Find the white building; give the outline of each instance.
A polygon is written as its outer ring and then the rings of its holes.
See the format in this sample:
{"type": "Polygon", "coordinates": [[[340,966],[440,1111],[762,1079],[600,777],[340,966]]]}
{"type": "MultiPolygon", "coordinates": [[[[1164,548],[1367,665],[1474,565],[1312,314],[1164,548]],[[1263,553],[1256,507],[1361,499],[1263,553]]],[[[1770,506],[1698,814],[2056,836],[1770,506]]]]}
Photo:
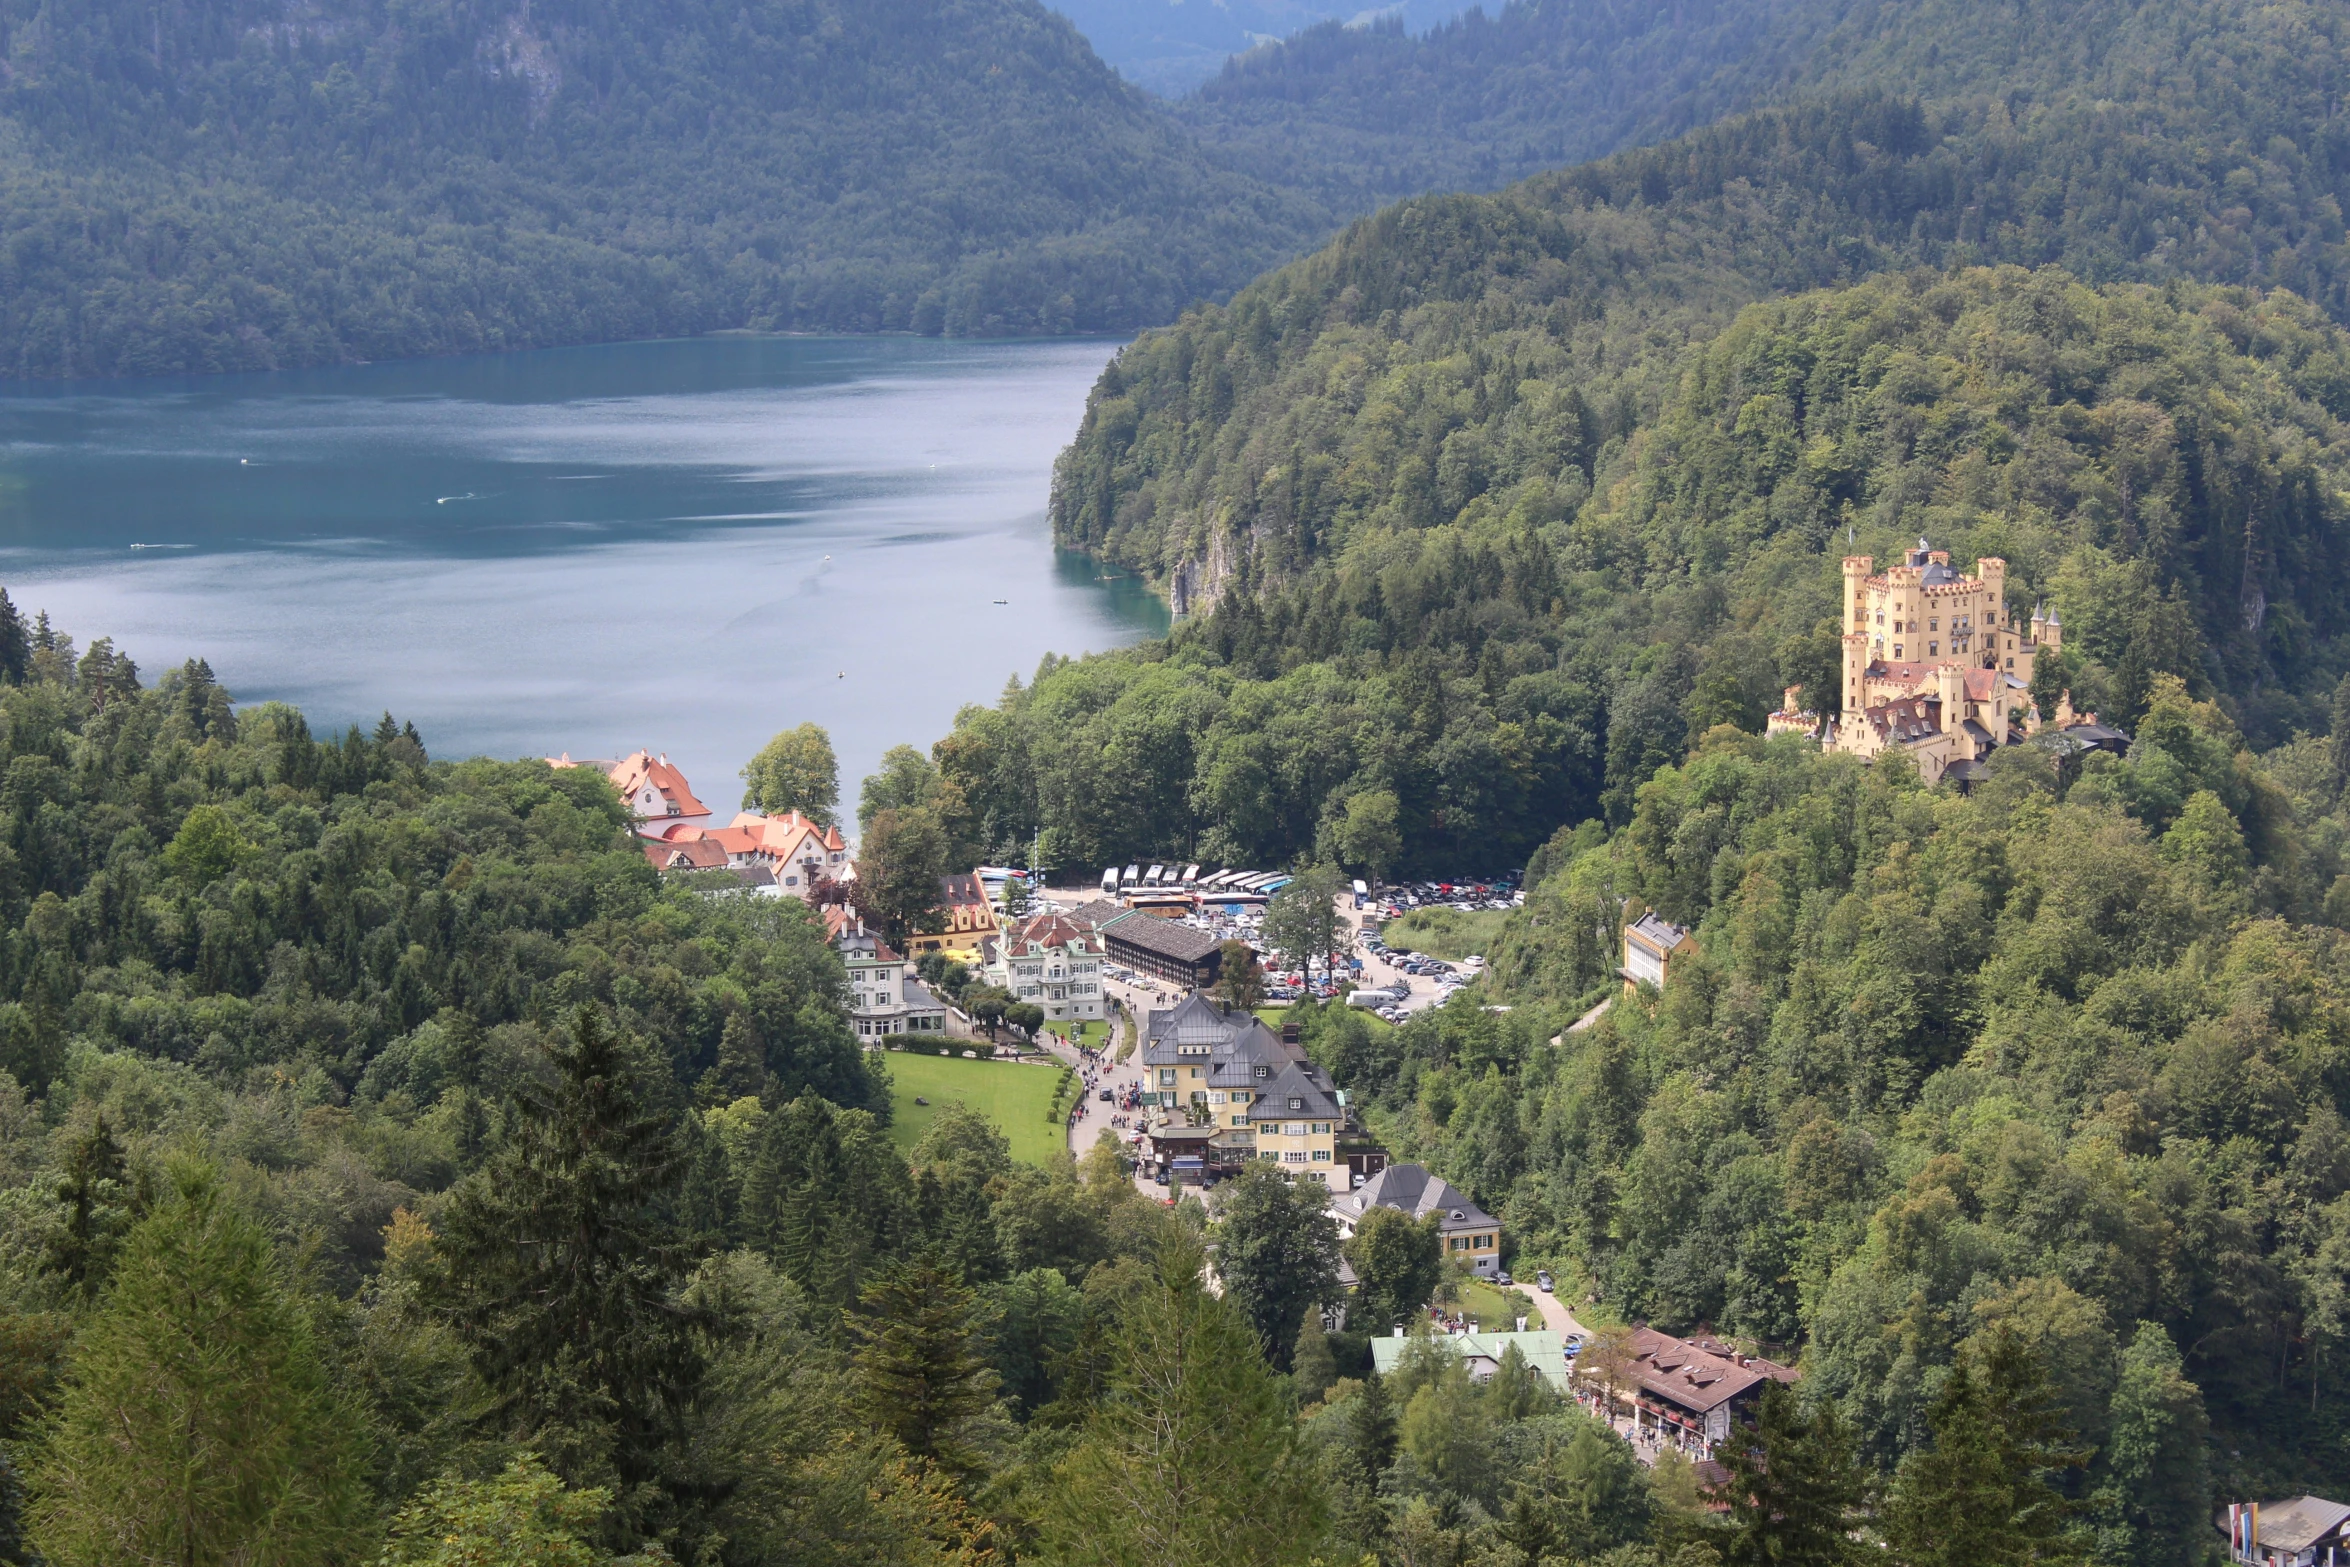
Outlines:
{"type": "Polygon", "coordinates": [[[945,1009],[920,981],[911,962],[865,929],[861,918],[846,908],[825,909],[827,926],[848,970],[852,1020],[860,1039],[875,1040],[902,1033],[944,1033],[945,1009]]]}
{"type": "Polygon", "coordinates": [[[982,978],[1017,999],[1041,1007],[1049,1023],[1083,1022],[1104,1017],[1102,981],[1103,938],[1089,927],[1055,912],[1022,921],[983,944],[982,978]]]}

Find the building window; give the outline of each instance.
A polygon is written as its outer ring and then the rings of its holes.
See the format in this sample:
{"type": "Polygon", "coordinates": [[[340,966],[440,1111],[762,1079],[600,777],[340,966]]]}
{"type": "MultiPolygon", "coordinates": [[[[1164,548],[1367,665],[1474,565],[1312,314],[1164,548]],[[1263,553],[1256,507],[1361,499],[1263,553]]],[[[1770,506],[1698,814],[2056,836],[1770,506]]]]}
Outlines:
{"type": "Polygon", "coordinates": [[[1330,1150],[1315,1150],[1312,1154],[1312,1161],[1317,1162],[1330,1162],[1332,1156],[1330,1150]]]}
{"type": "Polygon", "coordinates": [[[1938,656],[1938,643],[1929,643],[1929,657],[1938,656]]]}
{"type": "Polygon", "coordinates": [[[1158,1073],[1159,1085],[1163,1088],[1171,1088],[1175,1085],[1176,1075],[1174,1069],[1163,1069],[1158,1073]]]}

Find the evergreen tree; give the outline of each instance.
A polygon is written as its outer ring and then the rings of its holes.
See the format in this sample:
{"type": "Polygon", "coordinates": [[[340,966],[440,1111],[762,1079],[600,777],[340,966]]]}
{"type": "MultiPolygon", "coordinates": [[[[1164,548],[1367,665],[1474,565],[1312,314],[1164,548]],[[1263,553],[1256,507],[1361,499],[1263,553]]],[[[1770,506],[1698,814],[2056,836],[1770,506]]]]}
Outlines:
{"type": "Polygon", "coordinates": [[[1155,1283],[1129,1305],[1119,1332],[1111,1391],[1097,1406],[1075,1451],[1061,1464],[1049,1501],[1041,1556],[1048,1562],[1122,1567],[1145,1561],[1171,1567],[1271,1567],[1310,1560],[1321,1545],[1325,1517],[1311,1463],[1257,1346],[1257,1335],[1235,1305],[1204,1288],[1199,1243],[1173,1226],[1158,1246],[1155,1283]]]}
{"type": "Polygon", "coordinates": [[[2049,1482],[2053,1473],[2085,1462],[2056,1416],[2046,1368],[2018,1333],[2003,1324],[1961,1348],[1930,1411],[1932,1446],[1911,1451],[1898,1468],[1886,1513],[1886,1536],[1904,1567],[2009,1567],[2078,1561],[2084,1554],[2068,1523],[2074,1505],[2049,1482]]]}
{"type": "Polygon", "coordinates": [[[1296,1335],[1292,1366],[1292,1375],[1298,1402],[1303,1405],[1318,1401],[1337,1379],[1338,1373],[1323,1320],[1323,1307],[1317,1303],[1306,1306],[1296,1335]]]}
{"type": "Polygon", "coordinates": [[[2334,690],[2331,702],[2331,722],[2328,740],[2328,752],[2337,788],[2350,788],[2350,674],[2345,674],[2334,690]]]}
{"type": "Polygon", "coordinates": [[[24,1487],[7,1448],[0,1445],[0,1567],[45,1567],[44,1557],[30,1542],[25,1533],[26,1496],[24,1487]]]}
{"type": "Polygon", "coordinates": [[[231,1205],[208,1168],[175,1170],[172,1193],[125,1238],[116,1283],[80,1336],[50,1438],[34,1478],[34,1532],[62,1567],[112,1567],[125,1562],[167,1562],[183,1567],[268,1562],[294,1567],[350,1561],[361,1548],[368,1515],[356,1413],[342,1406],[328,1384],[306,1310],[282,1278],[266,1236],[231,1205]]]}
{"type": "Polygon", "coordinates": [[[1349,1429],[1349,1450],[1357,1465],[1374,1485],[1394,1460],[1398,1439],[1396,1417],[1386,1380],[1375,1372],[1366,1377],[1352,1407],[1349,1429]]]}
{"type": "Polygon", "coordinates": [[[1864,1494],[1864,1480],[1833,1404],[1824,1400],[1807,1408],[1784,1386],[1774,1384],[1763,1392],[1752,1428],[1734,1431],[1719,1456],[1731,1475],[1724,1487],[1732,1526],[1721,1553],[1727,1567],[1832,1567],[1855,1560],[1849,1531],[1864,1494]]]}
{"type": "Polygon", "coordinates": [[[1216,1269],[1228,1296],[1242,1309],[1259,1335],[1266,1357],[1277,1369],[1288,1370],[1303,1313],[1337,1298],[1339,1245],[1335,1224],[1327,1210],[1328,1190],[1319,1179],[1293,1181],[1271,1161],[1252,1161],[1237,1178],[1227,1183],[1216,1229],[1216,1269]]]}
{"type": "Polygon", "coordinates": [[[955,1278],[925,1261],[885,1269],[868,1284],[860,1298],[864,1313],[853,1324],[859,1340],[856,1363],[868,1415],[877,1426],[892,1433],[910,1455],[957,1476],[974,1477],[986,1466],[986,1455],[976,1438],[981,1417],[994,1406],[999,1379],[977,1350],[974,1326],[975,1296],[955,1278]]]}
{"type": "Polygon", "coordinates": [[[42,1264],[45,1271],[61,1276],[70,1288],[87,1298],[96,1297],[111,1277],[118,1248],[134,1220],[124,1155],[102,1109],[67,1147],[55,1192],[66,1213],[47,1241],[42,1264]]]}
{"type": "Polygon", "coordinates": [[[626,1507],[636,1486],[648,1481],[702,1370],[685,1317],[669,1300],[688,1263],[674,1210],[685,1167],[668,1118],[649,1103],[634,1053],[591,1008],[575,1013],[569,1041],[551,1052],[553,1083],[532,1092],[506,1146],[454,1192],[424,1284],[425,1299],[444,1313],[468,1346],[476,1372],[491,1394],[491,1417],[512,1439],[533,1444],[574,1484],[621,1482],[616,1493],[626,1507]]]}
{"type": "Polygon", "coordinates": [[[767,1065],[764,1046],[758,1037],[756,1027],[745,1012],[730,1010],[722,1027],[716,1063],[703,1077],[700,1097],[704,1104],[723,1105],[750,1096],[764,1101],[772,1094],[774,1085],[767,1065]]]}
{"type": "Polygon", "coordinates": [[[25,679],[30,666],[31,644],[25,622],[4,588],[0,588],[0,684],[19,684],[25,679]]]}

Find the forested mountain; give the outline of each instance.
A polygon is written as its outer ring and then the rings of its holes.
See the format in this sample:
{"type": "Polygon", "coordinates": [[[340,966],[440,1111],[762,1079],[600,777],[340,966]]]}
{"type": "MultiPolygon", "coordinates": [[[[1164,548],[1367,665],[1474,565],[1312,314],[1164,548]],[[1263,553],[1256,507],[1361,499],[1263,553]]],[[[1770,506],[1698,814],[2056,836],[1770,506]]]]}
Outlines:
{"type": "Polygon", "coordinates": [[[1211,146],[1269,179],[1304,182],[1344,213],[1426,191],[1482,190],[1681,133],[1756,104],[1792,74],[1839,18],[1849,0],[1703,0],[1664,7],[1599,0],[1517,0],[1415,32],[1393,14],[1363,25],[1326,22],[1237,58],[1169,109],[1211,146]]]}
{"type": "MultiPolygon", "coordinates": [[[[1353,23],[1366,8],[1333,0],[1126,0],[1054,0],[1050,8],[1069,18],[1101,57],[1125,78],[1159,95],[1176,98],[1215,76],[1230,58],[1324,23],[1353,23]]],[[[1421,30],[1470,8],[1469,0],[1401,0],[1378,11],[1379,21],[1421,30]]]]}
{"type": "Polygon", "coordinates": [[[0,374],[50,376],[249,368],[740,328],[993,333],[1115,330],[1170,318],[1190,300],[1222,294],[1327,229],[1326,213],[1217,165],[1099,62],[1069,25],[1028,0],[794,0],[636,7],[563,0],[420,8],[341,0],[324,3],[7,0],[0,8],[0,374]]]}
{"type": "MultiPolygon", "coordinates": [[[[1927,102],[1865,88],[1832,91],[1486,196],[1425,197],[1382,211],[1318,254],[1129,347],[1106,372],[1057,474],[1052,514],[1060,540],[1150,573],[1193,618],[1165,649],[1055,675],[1021,698],[1031,708],[1073,699],[1109,734],[1147,733],[1170,685],[1215,695],[1216,724],[1171,747],[1163,807],[1105,838],[1079,830],[1072,848],[1265,856],[1338,849],[1350,796],[1400,799],[1408,864],[1513,863],[1553,828],[1595,810],[1625,820],[1637,785],[1717,716],[1755,724],[1777,682],[1822,686],[1838,556],[1915,540],[2013,559],[2015,588],[2096,629],[2067,649],[2077,696],[2127,724],[2160,670],[2221,694],[2257,747],[2320,726],[2346,651],[2331,570],[2297,566],[2340,558],[2338,491],[2291,477],[2332,463],[2337,317],[2350,302],[2339,208],[2350,166],[2334,106],[2339,18],[2298,8],[2118,8],[2085,1],[1994,14],[1956,7],[1931,31],[1841,36],[1854,70],[1939,58],[1955,83],[2000,80],[2020,50],[2015,93],[1927,102]],[[2188,439],[2187,385],[2217,369],[2180,331],[2286,378],[2307,438],[2188,439]],[[2142,452],[2179,486],[2158,540],[2123,515],[2142,452]],[[1293,759],[1293,735],[1343,736],[1399,688],[1414,719],[1293,759]],[[2127,361],[2139,353],[2200,371],[2142,382],[2127,361]],[[1989,261],[2069,269],[2068,275],[1950,272],[1989,261]],[[1994,414],[1967,388],[1987,377],[2017,394],[1994,414]],[[1984,357],[2012,332],[2036,344],[2024,360],[1984,357]],[[1792,307],[1755,302],[1819,288],[1841,290],[1792,307]],[[2281,292],[2213,295],[2196,278],[2281,292]]],[[[1023,804],[993,806],[1003,820],[1060,825],[1057,768],[1007,771],[1023,804]]]]}

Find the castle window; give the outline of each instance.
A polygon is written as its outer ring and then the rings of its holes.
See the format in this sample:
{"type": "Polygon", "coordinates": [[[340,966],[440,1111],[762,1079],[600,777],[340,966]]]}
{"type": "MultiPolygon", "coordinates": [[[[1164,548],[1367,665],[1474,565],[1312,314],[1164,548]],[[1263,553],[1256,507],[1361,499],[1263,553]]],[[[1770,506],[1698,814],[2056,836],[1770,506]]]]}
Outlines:
{"type": "Polygon", "coordinates": [[[1904,649],[1902,644],[1895,644],[1893,651],[1894,657],[1897,659],[1904,657],[1904,649]]]}
{"type": "Polygon", "coordinates": [[[1938,631],[1939,627],[1938,617],[1930,619],[1928,629],[1931,631],[1938,631]]]}
{"type": "Polygon", "coordinates": [[[1933,657],[1938,656],[1938,643],[1929,643],[1929,657],[1933,657]]]}

